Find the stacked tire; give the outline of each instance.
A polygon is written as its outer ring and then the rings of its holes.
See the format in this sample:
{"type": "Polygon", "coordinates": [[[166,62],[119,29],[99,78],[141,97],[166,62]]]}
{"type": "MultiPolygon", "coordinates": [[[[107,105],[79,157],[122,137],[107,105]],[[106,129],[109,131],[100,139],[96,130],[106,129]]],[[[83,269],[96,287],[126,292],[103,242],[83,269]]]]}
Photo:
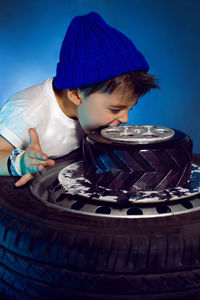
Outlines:
{"type": "Polygon", "coordinates": [[[91,134],[84,140],[83,151],[85,170],[86,177],[96,186],[102,186],[109,189],[116,190],[126,190],[130,191],[145,190],[162,190],[168,188],[173,188],[179,186],[188,187],[190,179],[192,154],[192,140],[182,132],[175,130],[175,134],[174,137],[167,141],[148,144],[133,144],[112,142],[102,137],[98,131],[91,134]]]}

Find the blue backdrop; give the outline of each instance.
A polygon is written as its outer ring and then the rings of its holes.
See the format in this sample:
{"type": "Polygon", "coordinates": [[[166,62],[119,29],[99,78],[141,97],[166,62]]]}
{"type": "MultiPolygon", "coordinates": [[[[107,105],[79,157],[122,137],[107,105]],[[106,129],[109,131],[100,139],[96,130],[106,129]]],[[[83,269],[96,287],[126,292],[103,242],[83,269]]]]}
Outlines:
{"type": "Polygon", "coordinates": [[[55,75],[56,68],[61,44],[68,26],[73,17],[95,11],[101,14],[105,21],[128,36],[142,52],[150,64],[150,72],[156,75],[160,80],[161,91],[153,91],[142,98],[130,115],[129,124],[150,124],[167,126],[181,130],[190,135],[194,142],[194,152],[200,153],[200,139],[199,128],[200,104],[199,100],[200,58],[200,0],[194,0],[31,0],[7,0],[1,1],[0,8],[0,106],[4,103],[11,94],[55,75]]]}

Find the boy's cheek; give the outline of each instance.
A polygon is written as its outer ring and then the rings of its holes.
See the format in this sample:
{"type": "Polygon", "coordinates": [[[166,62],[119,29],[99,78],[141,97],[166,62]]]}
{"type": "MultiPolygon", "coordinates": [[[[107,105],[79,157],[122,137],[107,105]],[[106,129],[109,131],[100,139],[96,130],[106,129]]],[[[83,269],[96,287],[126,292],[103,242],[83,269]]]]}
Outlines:
{"type": "Polygon", "coordinates": [[[91,111],[84,114],[80,114],[79,117],[79,121],[84,131],[87,133],[91,131],[102,127],[106,127],[108,125],[113,122],[113,117],[107,116],[100,111],[97,111],[97,109],[93,112],[91,111]]]}
{"type": "Polygon", "coordinates": [[[96,130],[100,128],[106,127],[108,125],[101,122],[90,122],[92,123],[83,124],[82,127],[85,133],[89,133],[94,130],[96,130]]]}

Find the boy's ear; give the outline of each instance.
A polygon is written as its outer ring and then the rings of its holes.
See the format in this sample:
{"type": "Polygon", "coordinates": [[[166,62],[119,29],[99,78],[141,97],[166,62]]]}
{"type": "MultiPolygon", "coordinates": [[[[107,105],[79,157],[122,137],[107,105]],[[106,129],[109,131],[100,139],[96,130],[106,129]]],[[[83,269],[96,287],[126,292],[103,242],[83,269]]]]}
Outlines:
{"type": "Polygon", "coordinates": [[[71,89],[67,90],[67,95],[68,99],[72,102],[77,106],[79,106],[82,102],[82,98],[79,94],[77,90],[78,89],[71,89]]]}

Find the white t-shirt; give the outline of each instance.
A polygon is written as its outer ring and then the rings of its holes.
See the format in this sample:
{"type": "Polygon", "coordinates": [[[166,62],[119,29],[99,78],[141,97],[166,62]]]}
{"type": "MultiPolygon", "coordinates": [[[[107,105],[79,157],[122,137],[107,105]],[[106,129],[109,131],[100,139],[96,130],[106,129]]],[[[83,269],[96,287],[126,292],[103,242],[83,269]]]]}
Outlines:
{"type": "Polygon", "coordinates": [[[41,147],[43,152],[52,158],[60,157],[69,153],[79,147],[84,134],[79,122],[70,118],[65,115],[59,106],[54,93],[52,84],[53,78],[52,78],[45,81],[44,83],[32,86],[11,96],[1,109],[0,114],[0,135],[3,137],[17,149],[26,149],[30,141],[28,133],[28,128],[35,128],[38,134],[41,147]]]}

